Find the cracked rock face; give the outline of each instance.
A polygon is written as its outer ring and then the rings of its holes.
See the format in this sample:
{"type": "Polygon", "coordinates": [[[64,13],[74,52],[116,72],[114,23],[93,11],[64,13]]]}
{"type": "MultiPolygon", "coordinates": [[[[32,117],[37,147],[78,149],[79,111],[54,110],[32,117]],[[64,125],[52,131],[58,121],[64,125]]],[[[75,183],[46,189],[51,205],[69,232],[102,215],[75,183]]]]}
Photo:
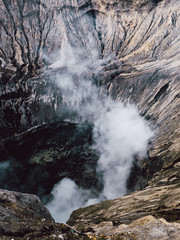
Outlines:
{"type": "Polygon", "coordinates": [[[75,49],[81,49],[86,56],[96,53],[99,58],[105,59],[110,56],[109,60],[95,78],[96,83],[109,95],[115,100],[134,103],[143,117],[149,120],[155,133],[148,150],[148,162],[143,162],[138,170],[140,177],[136,177],[136,181],[132,181],[136,172],[136,166],[132,172],[128,186],[131,191],[141,186],[145,186],[154,173],[163,167],[167,170],[162,170],[155,184],[168,184],[179,180],[179,144],[180,140],[179,123],[179,53],[179,2],[175,0],[171,1],[106,1],[54,1],[17,1],[9,2],[1,0],[1,32],[0,51],[1,63],[0,96],[0,121],[1,139],[23,132],[32,127],[46,123],[62,120],[69,118],[69,113],[64,110],[66,106],[62,99],[61,90],[53,83],[57,71],[47,68],[58,56],[64,41],[68,41],[75,49]],[[172,171],[170,166],[177,165],[172,171]]]}
{"type": "MultiPolygon", "coordinates": [[[[180,26],[180,2],[176,0],[145,0],[141,1],[133,0],[129,1],[101,0],[65,0],[61,1],[55,0],[22,1],[18,0],[0,0],[0,111],[1,151],[11,151],[11,146],[4,150],[4,143],[12,139],[16,145],[23,144],[17,140],[21,133],[35,126],[47,123],[46,128],[51,128],[50,122],[55,122],[66,119],[68,114],[64,114],[64,102],[62,102],[61,90],[52,83],[51,78],[55,73],[47,67],[59,56],[59,51],[65,40],[76,49],[81,49],[86,57],[94,53],[102,60],[109,59],[95,78],[96,82],[105,93],[117,101],[130,102],[136,105],[141,115],[149,121],[155,133],[148,150],[148,160],[132,169],[131,180],[136,174],[137,180],[128,188],[135,191],[138,180],[136,169],[145,182],[145,186],[150,177],[149,187],[141,192],[136,192],[116,200],[109,201],[72,213],[69,223],[85,231],[94,231],[98,234],[102,233],[101,229],[105,224],[107,236],[111,233],[119,231],[121,239],[143,239],[141,232],[146,232],[148,239],[168,239],[168,234],[174,239],[178,239],[179,233],[179,225],[171,224],[152,218],[142,225],[136,222],[139,227],[135,229],[132,225],[123,229],[121,224],[130,224],[140,218],[149,215],[159,218],[164,218],[168,221],[180,221],[179,207],[180,153],[179,109],[180,105],[179,97],[180,81],[179,77],[180,69],[180,40],[179,36],[180,26]],[[158,227],[159,231],[152,230],[158,227]]],[[[48,139],[46,139],[46,148],[31,154],[31,163],[36,162],[50,164],[50,159],[57,155],[56,147],[48,145],[48,139]]]]}
{"type": "Polygon", "coordinates": [[[0,190],[0,200],[1,204],[0,209],[1,209],[0,224],[0,235],[14,236],[21,237],[25,234],[32,232],[40,232],[47,231],[51,229],[53,225],[53,219],[50,214],[48,210],[43,206],[38,197],[34,195],[28,194],[24,194],[16,192],[12,192],[5,190],[0,190]]]}
{"type": "MultiPolygon", "coordinates": [[[[92,221],[88,223],[86,221],[86,228],[82,229],[82,225],[76,225],[76,228],[72,227],[67,224],[59,224],[55,223],[48,211],[42,204],[38,198],[35,195],[18,193],[5,190],[0,190],[0,201],[1,203],[0,207],[1,211],[0,220],[0,237],[4,240],[9,240],[13,239],[18,240],[30,239],[34,240],[43,239],[43,240],[50,239],[62,239],[66,240],[73,239],[81,240],[96,239],[109,239],[113,240],[118,239],[129,239],[133,240],[138,239],[167,239],[171,238],[176,240],[179,239],[180,228],[180,224],[176,223],[168,223],[164,218],[159,219],[159,220],[152,216],[141,217],[137,220],[131,222],[137,216],[131,217],[125,223],[127,224],[122,224],[114,219],[117,219],[114,214],[112,216],[112,206],[108,210],[110,218],[108,220],[106,212],[106,217],[102,215],[103,207],[99,216],[103,217],[103,221],[98,223],[97,214],[97,208],[92,219],[96,219],[96,224],[92,224],[92,221]],[[127,225],[130,222],[132,223],[127,225]]],[[[145,201],[146,201],[146,197],[136,195],[129,201],[135,201],[139,197],[145,201]]],[[[118,200],[114,200],[114,208],[119,209],[118,200]]],[[[156,198],[158,192],[158,188],[152,197],[156,198]]],[[[79,209],[80,216],[82,217],[81,221],[84,221],[79,209]]],[[[128,201],[128,197],[124,197],[126,202],[128,201]]],[[[172,192],[173,188],[167,189],[172,192]]],[[[121,204],[123,203],[123,199],[121,199],[121,204]]],[[[166,204],[168,208],[168,200],[166,204]]],[[[120,214],[118,219],[121,219],[120,214]]],[[[103,205],[105,208],[105,203],[103,205]]],[[[165,191],[164,187],[163,191],[165,191]]]]}
{"type": "Polygon", "coordinates": [[[78,228],[83,228],[86,232],[90,228],[102,222],[111,221],[115,225],[125,224],[129,224],[135,220],[148,215],[152,215],[158,218],[164,218],[168,221],[178,221],[180,216],[179,199],[179,195],[180,193],[179,188],[179,184],[180,183],[162,187],[152,187],[150,186],[141,191],[138,191],[128,195],[126,195],[118,199],[105,201],[101,203],[81,209],[74,211],[68,221],[68,223],[78,228]]]}
{"type": "Polygon", "coordinates": [[[179,141],[179,133],[177,129],[179,122],[178,110],[179,106],[179,36],[179,2],[175,0],[153,1],[98,1],[55,1],[18,1],[13,3],[1,0],[1,46],[1,101],[1,127],[6,135],[22,129],[56,119],[57,115],[55,103],[59,105],[62,112],[60,95],[55,88],[51,89],[54,95],[48,93],[48,77],[44,76],[30,80],[33,76],[38,74],[38,69],[51,63],[61,47],[62,41],[67,40],[73,47],[85,49],[85,54],[90,55],[95,49],[101,59],[111,55],[111,60],[98,77],[98,82],[106,87],[107,93],[117,100],[132,102],[136,104],[141,114],[152,122],[157,130],[149,153],[152,158],[157,156],[165,162],[174,161],[179,157],[178,145],[179,141]],[[43,101],[42,92],[49,98],[43,101]],[[41,89],[41,93],[37,91],[33,89],[41,89]]]}

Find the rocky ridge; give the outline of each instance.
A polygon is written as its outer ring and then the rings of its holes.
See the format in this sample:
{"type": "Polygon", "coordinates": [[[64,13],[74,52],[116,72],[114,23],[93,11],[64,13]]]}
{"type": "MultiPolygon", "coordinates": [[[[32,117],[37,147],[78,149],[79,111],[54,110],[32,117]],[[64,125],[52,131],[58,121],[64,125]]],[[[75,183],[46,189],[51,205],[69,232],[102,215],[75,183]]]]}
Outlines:
{"type": "Polygon", "coordinates": [[[138,219],[146,216],[151,215],[157,218],[163,218],[170,222],[179,221],[180,212],[179,191],[179,183],[161,187],[151,187],[149,186],[142,191],[138,191],[114,200],[105,201],[96,205],[90,206],[73,212],[73,213],[68,221],[69,224],[74,226],[79,229],[83,228],[83,230],[87,232],[90,228],[93,232],[94,227],[98,231],[98,224],[103,226],[107,221],[109,225],[111,221],[112,226],[119,226],[122,224],[130,224],[134,221],[138,219]]]}

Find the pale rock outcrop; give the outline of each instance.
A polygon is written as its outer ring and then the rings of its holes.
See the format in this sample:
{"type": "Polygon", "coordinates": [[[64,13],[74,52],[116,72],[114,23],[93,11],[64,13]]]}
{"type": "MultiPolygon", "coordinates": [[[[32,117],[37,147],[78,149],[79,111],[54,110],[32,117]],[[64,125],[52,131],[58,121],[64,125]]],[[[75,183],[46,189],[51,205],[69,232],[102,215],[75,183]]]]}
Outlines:
{"type": "MultiPolygon", "coordinates": [[[[168,223],[165,219],[161,218],[162,219],[157,219],[149,215],[150,216],[143,217],[135,221],[128,225],[123,224],[118,226],[115,226],[111,225],[107,222],[97,225],[97,229],[93,229],[96,231],[95,234],[97,236],[103,236],[105,237],[101,239],[109,239],[113,240],[118,239],[144,240],[165,239],[171,239],[178,240],[179,238],[180,228],[180,224],[176,223],[168,223]]],[[[96,239],[100,239],[100,237],[98,238],[96,239]]]]}
{"type": "Polygon", "coordinates": [[[105,201],[98,204],[74,211],[70,217],[68,221],[69,224],[83,230],[88,231],[88,228],[92,228],[98,224],[104,222],[110,222],[115,225],[125,224],[129,224],[133,221],[148,215],[152,215],[158,218],[164,218],[168,221],[179,221],[180,215],[180,203],[179,199],[180,195],[179,184],[173,184],[173,185],[158,187],[148,187],[141,191],[137,191],[128,195],[126,195],[118,199],[105,201]]]}

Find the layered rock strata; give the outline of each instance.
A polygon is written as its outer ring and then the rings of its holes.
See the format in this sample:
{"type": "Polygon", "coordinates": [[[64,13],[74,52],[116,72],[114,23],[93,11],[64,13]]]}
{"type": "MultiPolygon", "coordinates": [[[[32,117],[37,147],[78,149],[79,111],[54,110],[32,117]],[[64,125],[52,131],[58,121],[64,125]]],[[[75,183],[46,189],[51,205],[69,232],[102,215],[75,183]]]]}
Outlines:
{"type": "Polygon", "coordinates": [[[115,226],[122,224],[129,224],[135,220],[148,215],[152,215],[158,218],[164,218],[168,221],[179,221],[180,215],[180,211],[179,196],[180,192],[179,183],[171,185],[160,187],[151,187],[149,186],[145,189],[141,191],[138,191],[114,200],[110,200],[75,211],[73,213],[68,221],[68,223],[78,228],[79,229],[83,228],[84,231],[88,231],[89,228],[97,227],[97,225],[103,222],[111,222],[115,226]]]}
{"type": "MultiPolygon", "coordinates": [[[[100,208],[93,206],[84,211],[82,216],[82,210],[78,210],[78,212],[82,218],[80,222],[75,224],[78,229],[67,224],[61,224],[55,223],[47,209],[42,205],[40,201],[35,195],[18,193],[5,190],[0,190],[0,200],[1,204],[0,207],[1,211],[0,220],[0,238],[3,240],[23,240],[27,239],[36,240],[41,239],[45,240],[52,239],[59,239],[68,240],[72,239],[77,240],[100,239],[102,240],[109,239],[113,240],[118,239],[129,239],[133,240],[138,239],[172,239],[179,240],[180,224],[176,223],[168,223],[165,219],[161,218],[159,220],[152,216],[140,217],[144,214],[136,214],[134,209],[135,216],[131,216],[129,219],[122,217],[124,213],[120,212],[120,208],[127,213],[122,206],[123,202],[130,203],[139,198],[145,203],[147,199],[146,196],[140,196],[140,194],[134,194],[134,200],[130,199],[130,197],[124,197],[120,200],[114,200],[114,208],[110,207],[107,214],[106,208],[109,203],[101,203],[101,213],[99,214],[100,208]],[[87,222],[88,216],[84,217],[89,210],[92,218],[90,222],[87,222]],[[85,220],[86,228],[82,228],[83,219],[85,220]],[[94,208],[95,212],[90,211],[90,208],[94,208]],[[125,219],[126,224],[121,224],[125,219]],[[119,211],[114,212],[115,207],[119,211]],[[138,220],[132,221],[138,216],[138,220]],[[101,214],[105,209],[104,216],[101,214]],[[121,221],[116,221],[115,219],[119,219],[121,221]],[[98,217],[95,213],[99,215],[98,217]]],[[[166,203],[166,213],[168,213],[168,209],[173,208],[168,200],[166,203]]],[[[166,189],[164,187],[163,192],[169,194],[168,193],[176,190],[172,188],[166,189]]],[[[157,201],[158,192],[153,193],[153,200],[157,201]]]]}
{"type": "Polygon", "coordinates": [[[22,2],[18,1],[7,5],[6,1],[1,1],[1,74],[1,129],[7,129],[4,135],[10,134],[32,126],[57,119],[63,110],[59,90],[49,85],[48,80],[48,75],[29,80],[33,76],[38,74],[38,68],[51,63],[58,57],[58,51],[62,46],[63,41],[67,41],[76,49],[80,48],[87,57],[94,52],[102,59],[111,56],[109,65],[105,66],[101,74],[96,77],[97,83],[105,86],[107,93],[116,100],[125,102],[129,101],[136,104],[141,114],[151,122],[156,130],[156,134],[149,152],[151,158],[157,157],[158,161],[171,162],[171,164],[179,158],[179,117],[178,113],[179,105],[179,81],[178,77],[179,67],[179,10],[179,1],[152,1],[148,0],[140,1],[109,1],[92,1],[54,1],[22,2]],[[38,111],[43,116],[39,118],[38,111]],[[58,112],[55,110],[58,104],[58,112]]]}
{"type": "MultiPolygon", "coordinates": [[[[61,1],[10,1],[0,0],[1,31],[0,40],[1,75],[0,82],[0,125],[2,142],[6,142],[5,138],[19,133],[39,124],[55,121],[67,117],[61,113],[65,110],[61,97],[61,90],[57,89],[49,80],[52,74],[47,66],[54,62],[64,41],[66,41],[76,49],[81,49],[85,58],[92,54],[94,54],[108,62],[94,78],[95,83],[115,100],[134,103],[142,116],[148,120],[155,132],[154,137],[148,149],[148,160],[142,160],[138,165],[138,170],[146,185],[148,179],[152,178],[147,188],[142,191],[133,193],[119,199],[107,201],[87,208],[74,211],[68,223],[87,233],[85,236],[78,232],[74,236],[72,227],[65,228],[72,239],[87,237],[93,239],[92,231],[98,235],[106,234],[100,239],[160,239],[179,239],[179,223],[169,223],[164,220],[154,218],[164,218],[168,221],[178,222],[180,220],[179,203],[180,155],[179,150],[180,142],[179,109],[180,105],[179,96],[180,82],[179,78],[180,54],[180,40],[179,36],[180,20],[180,3],[176,0],[152,1],[148,0],[138,1],[107,1],[103,0],[61,1]],[[154,215],[146,219],[136,220],[147,215],[154,215]],[[131,224],[125,227],[121,224],[131,224]]],[[[41,228],[39,235],[26,237],[32,239],[45,239],[52,238],[68,239],[68,235],[58,234],[53,230],[45,235],[41,228]]],[[[137,182],[142,180],[137,178],[135,182],[130,186],[130,190],[137,189],[137,182]]],[[[3,229],[2,234],[4,239],[8,239],[4,234],[3,229]]],[[[5,201],[5,208],[10,205],[5,201]]],[[[30,230],[34,229],[28,224],[30,230]]],[[[20,212],[18,207],[16,212],[20,212]]],[[[11,235],[16,236],[15,232],[11,235]]]]}

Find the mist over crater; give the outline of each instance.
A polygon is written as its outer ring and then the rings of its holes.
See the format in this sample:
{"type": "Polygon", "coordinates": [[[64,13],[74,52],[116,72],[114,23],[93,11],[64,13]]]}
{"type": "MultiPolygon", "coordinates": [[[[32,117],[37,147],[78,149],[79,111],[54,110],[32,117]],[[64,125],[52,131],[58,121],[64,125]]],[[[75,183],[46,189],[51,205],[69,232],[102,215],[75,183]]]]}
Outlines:
{"type": "MultiPolygon", "coordinates": [[[[179,161],[179,140],[178,123],[179,93],[180,39],[178,35],[179,30],[179,2],[166,0],[158,1],[145,0],[141,1],[111,1],[95,0],[77,1],[65,0],[61,1],[51,0],[26,1],[0,0],[1,25],[0,44],[0,149],[0,188],[37,194],[52,213],[56,221],[66,221],[73,210],[102,201],[119,197],[131,191],[144,188],[155,172],[159,171],[163,166],[172,166],[179,161]]],[[[155,184],[165,184],[173,179],[174,183],[179,180],[175,177],[170,177],[155,184]]]]}
{"type": "Polygon", "coordinates": [[[95,149],[99,156],[96,169],[97,174],[101,180],[103,188],[99,193],[94,189],[86,190],[78,187],[73,181],[67,178],[59,182],[55,187],[52,193],[54,198],[47,206],[57,221],[62,222],[68,220],[69,214],[77,208],[93,204],[108,199],[116,198],[125,194],[127,190],[126,185],[135,155],[141,159],[147,157],[147,146],[148,142],[153,135],[147,122],[139,115],[138,111],[134,105],[127,103],[126,105],[120,102],[114,101],[95,84],[93,77],[101,72],[103,67],[111,58],[103,59],[98,59],[98,52],[94,51],[92,55],[86,57],[82,50],[73,48],[67,41],[67,36],[63,43],[57,60],[51,64],[50,68],[56,69],[57,73],[55,77],[55,82],[59,88],[62,96],[62,100],[66,106],[69,113],[73,115],[76,121],[85,121],[90,122],[93,126],[93,144],[92,148],[95,149]],[[63,193],[67,188],[65,196],[63,193]]]}

